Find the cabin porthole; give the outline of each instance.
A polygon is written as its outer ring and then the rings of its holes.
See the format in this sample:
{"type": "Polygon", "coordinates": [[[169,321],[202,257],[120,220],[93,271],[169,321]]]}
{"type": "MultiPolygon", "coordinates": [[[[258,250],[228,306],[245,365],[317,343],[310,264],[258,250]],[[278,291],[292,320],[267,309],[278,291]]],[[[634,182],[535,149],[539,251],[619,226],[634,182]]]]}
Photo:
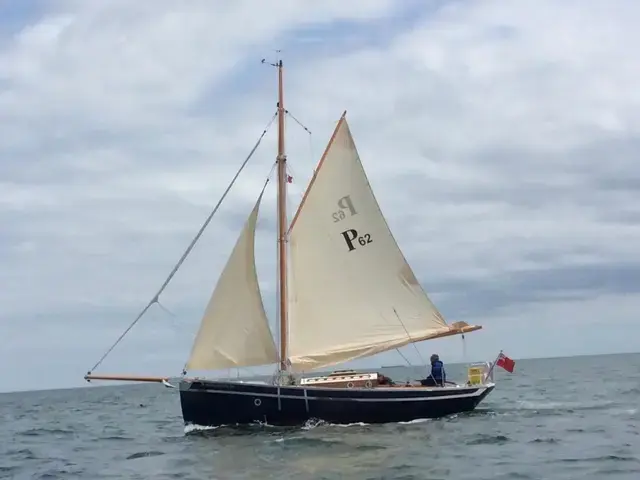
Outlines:
{"type": "Polygon", "coordinates": [[[347,384],[347,388],[353,388],[354,386],[353,382],[348,382],[347,384]]]}
{"type": "Polygon", "coordinates": [[[262,402],[261,403],[261,399],[257,398],[255,399],[254,400],[254,404],[257,408],[258,407],[260,406],[262,402]]]}
{"type": "Polygon", "coordinates": [[[372,388],[372,386],[373,386],[371,381],[369,380],[368,380],[365,382],[365,386],[368,388],[372,388]]]}

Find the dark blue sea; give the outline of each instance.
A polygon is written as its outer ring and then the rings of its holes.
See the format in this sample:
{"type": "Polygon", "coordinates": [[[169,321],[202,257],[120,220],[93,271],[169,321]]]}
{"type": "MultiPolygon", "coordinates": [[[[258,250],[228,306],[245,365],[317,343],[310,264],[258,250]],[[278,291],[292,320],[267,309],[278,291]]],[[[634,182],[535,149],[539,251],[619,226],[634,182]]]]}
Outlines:
{"type": "MultiPolygon", "coordinates": [[[[497,372],[498,387],[474,413],[435,420],[421,420],[401,424],[340,426],[315,422],[297,429],[282,429],[266,426],[237,430],[184,430],[177,391],[158,385],[103,386],[66,390],[0,394],[0,478],[25,479],[349,479],[521,479],[640,480],[640,354],[517,361],[515,373],[497,372]]],[[[396,379],[416,378],[419,373],[395,367],[384,372],[396,379]]],[[[456,367],[463,379],[463,366],[456,367]]],[[[457,369],[449,365],[449,376],[457,369]]]]}

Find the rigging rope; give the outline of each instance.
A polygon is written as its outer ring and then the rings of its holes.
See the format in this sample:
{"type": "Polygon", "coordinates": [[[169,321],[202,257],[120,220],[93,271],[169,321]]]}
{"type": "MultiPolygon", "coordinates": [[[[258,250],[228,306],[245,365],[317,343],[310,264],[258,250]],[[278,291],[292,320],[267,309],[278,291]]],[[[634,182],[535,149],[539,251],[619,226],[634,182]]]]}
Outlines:
{"type": "Polygon", "coordinates": [[[272,117],[248,155],[242,164],[218,202],[203,224],[200,229],[167,278],[157,292],[122,334],[118,338],[98,361],[88,372],[88,376],[98,367],[149,309],[153,304],[158,303],[159,297],[168,285],[191,251],[201,236],[239,176],[255,152],[277,116],[277,113],[272,117]]]}
{"type": "Polygon", "coordinates": [[[400,323],[405,331],[406,334],[417,353],[425,369],[427,368],[427,365],[419,350],[416,345],[413,341],[411,336],[406,328],[406,327],[402,321],[395,308],[394,307],[394,312],[400,323]]]}
{"type": "MultiPolygon", "coordinates": [[[[313,147],[312,138],[312,134],[311,130],[302,123],[292,114],[287,110],[285,110],[285,114],[293,119],[295,123],[297,123],[302,129],[308,133],[309,137],[310,155],[311,165],[314,165],[313,147]]],[[[292,167],[290,163],[287,163],[287,171],[291,173],[293,178],[297,178],[297,174],[292,167]]],[[[301,200],[304,195],[304,189],[299,195],[299,200],[301,200]]],[[[311,167],[314,169],[316,167],[311,167]]]]}
{"type": "Polygon", "coordinates": [[[400,356],[404,359],[409,367],[413,366],[412,365],[405,355],[401,352],[399,348],[396,348],[396,350],[400,356]]]}
{"type": "Polygon", "coordinates": [[[292,114],[291,114],[289,110],[285,110],[286,115],[290,116],[294,121],[308,133],[309,133],[310,136],[312,132],[303,124],[292,114]]]}
{"type": "Polygon", "coordinates": [[[462,347],[463,353],[462,351],[463,357],[463,363],[467,363],[467,347],[466,343],[465,336],[464,334],[461,335],[462,343],[462,347]]]}

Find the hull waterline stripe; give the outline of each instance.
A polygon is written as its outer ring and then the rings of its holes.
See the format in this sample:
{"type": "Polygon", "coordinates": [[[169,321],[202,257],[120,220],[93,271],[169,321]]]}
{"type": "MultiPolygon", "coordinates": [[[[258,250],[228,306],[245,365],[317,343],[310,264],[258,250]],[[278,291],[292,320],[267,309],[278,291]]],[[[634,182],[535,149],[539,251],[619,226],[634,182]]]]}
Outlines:
{"type": "Polygon", "coordinates": [[[281,395],[266,393],[257,393],[230,391],[210,389],[202,390],[181,390],[185,393],[211,393],[227,395],[237,395],[261,397],[276,397],[280,400],[281,398],[295,400],[299,400],[304,399],[307,406],[309,400],[318,401],[341,401],[372,402],[395,402],[418,401],[442,401],[454,399],[472,398],[480,395],[491,387],[485,386],[479,388],[474,392],[465,394],[425,397],[408,397],[386,398],[360,398],[346,397],[342,398],[338,397],[312,397],[306,395],[306,388],[304,391],[306,396],[281,395]]]}
{"type": "MultiPolygon", "coordinates": [[[[462,390],[468,390],[480,388],[487,388],[496,386],[494,382],[487,382],[487,383],[469,386],[439,387],[377,387],[374,391],[402,391],[406,392],[410,391],[435,392],[454,392],[462,390]]],[[[263,382],[245,382],[241,381],[223,382],[205,380],[198,378],[186,379],[181,382],[183,383],[209,385],[215,390],[214,386],[223,384],[226,385],[233,385],[277,388],[275,386],[271,386],[263,382]]],[[[286,388],[293,390],[302,390],[310,388],[314,390],[318,390],[326,392],[341,391],[353,392],[354,388],[340,387],[321,387],[317,386],[295,385],[286,388]]],[[[371,391],[371,389],[366,390],[371,391]]]]}

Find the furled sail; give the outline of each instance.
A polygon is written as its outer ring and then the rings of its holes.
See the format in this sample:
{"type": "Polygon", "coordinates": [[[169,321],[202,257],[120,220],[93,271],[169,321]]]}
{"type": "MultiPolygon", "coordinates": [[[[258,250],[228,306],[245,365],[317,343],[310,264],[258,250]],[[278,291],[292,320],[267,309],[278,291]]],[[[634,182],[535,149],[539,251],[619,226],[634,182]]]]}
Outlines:
{"type": "Polygon", "coordinates": [[[268,323],[260,291],[255,264],[254,246],[256,225],[262,193],[248,218],[213,292],[202,319],[186,368],[190,370],[209,370],[270,364],[278,363],[278,353],[268,323]]]}
{"type": "Polygon", "coordinates": [[[288,355],[293,369],[300,371],[327,366],[397,348],[412,342],[458,333],[449,326],[423,290],[393,237],[371,189],[347,123],[343,115],[290,228],[289,325],[288,355]]]}

